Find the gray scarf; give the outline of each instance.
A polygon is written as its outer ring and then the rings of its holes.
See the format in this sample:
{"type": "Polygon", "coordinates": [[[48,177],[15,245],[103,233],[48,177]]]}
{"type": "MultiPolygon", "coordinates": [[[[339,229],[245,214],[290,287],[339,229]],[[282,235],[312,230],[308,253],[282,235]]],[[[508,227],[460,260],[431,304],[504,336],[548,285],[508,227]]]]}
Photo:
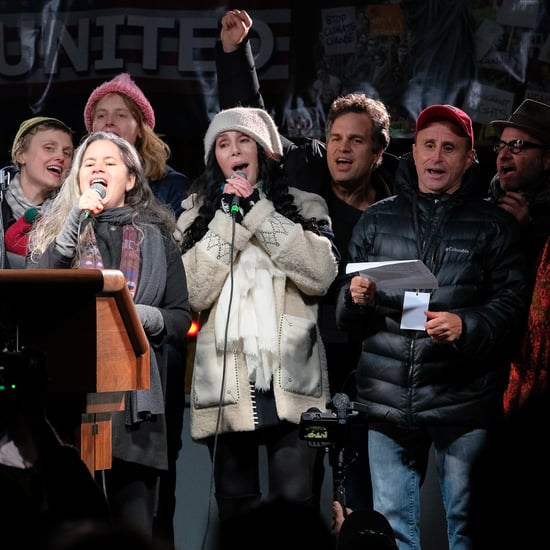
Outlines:
{"type": "Polygon", "coordinates": [[[51,197],[47,199],[40,205],[33,204],[25,196],[21,187],[20,178],[20,174],[18,173],[12,178],[5,195],[6,201],[16,221],[24,214],[26,210],[33,207],[37,208],[42,212],[47,209],[52,199],[51,197]]]}
{"type": "MultiPolygon", "coordinates": [[[[164,241],[159,227],[144,216],[139,218],[137,224],[144,233],[144,238],[140,244],[141,258],[140,275],[134,302],[159,307],[165,291],[167,267],[164,241]]],[[[155,353],[150,348],[150,389],[130,391],[126,393],[126,423],[130,425],[142,421],[148,414],[164,414],[164,401],[160,375],[155,353]]],[[[132,207],[122,207],[107,210],[90,219],[90,223],[109,223],[117,225],[123,225],[131,223],[132,207]]]]}

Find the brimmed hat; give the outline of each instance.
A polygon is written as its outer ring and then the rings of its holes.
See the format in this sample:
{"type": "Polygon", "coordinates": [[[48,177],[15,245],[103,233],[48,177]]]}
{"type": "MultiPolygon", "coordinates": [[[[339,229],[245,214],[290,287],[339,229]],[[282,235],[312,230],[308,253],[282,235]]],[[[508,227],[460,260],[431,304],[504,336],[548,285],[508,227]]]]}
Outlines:
{"type": "Polygon", "coordinates": [[[511,127],[519,129],[542,141],[546,145],[550,145],[550,106],[535,100],[529,99],[525,99],[507,120],[497,120],[491,121],[491,125],[501,131],[507,127],[511,127]]]}
{"type": "Polygon", "coordinates": [[[42,116],[38,116],[26,120],[21,123],[13,141],[12,148],[11,150],[14,151],[19,141],[32,130],[32,129],[42,125],[64,131],[72,136],[73,133],[70,127],[60,120],[56,118],[42,116]]]}
{"type": "Polygon", "coordinates": [[[415,132],[415,139],[418,132],[433,122],[448,121],[452,122],[460,128],[465,136],[469,138],[472,145],[474,144],[474,135],[472,121],[470,117],[463,110],[451,105],[432,105],[421,111],[417,118],[415,132]]]}
{"type": "Polygon", "coordinates": [[[84,113],[84,120],[87,131],[91,133],[92,127],[92,112],[95,104],[106,95],[110,93],[117,93],[126,96],[136,103],[142,114],[147,125],[154,129],[155,123],[155,117],[154,110],[142,91],[132,79],[128,73],[121,73],[109,81],[103,83],[93,90],[85,106],[84,113]]]}
{"type": "Polygon", "coordinates": [[[266,152],[277,155],[283,155],[283,150],[279,134],[276,126],[270,115],[264,110],[259,108],[245,107],[230,108],[219,112],[212,120],[204,138],[204,160],[207,161],[208,156],[217,136],[222,133],[228,131],[238,131],[250,136],[261,145],[266,152]]]}
{"type": "Polygon", "coordinates": [[[353,512],[348,515],[342,524],[338,537],[337,550],[355,550],[358,548],[367,548],[370,550],[398,550],[392,528],[384,515],[374,510],[359,510],[353,512]]]}

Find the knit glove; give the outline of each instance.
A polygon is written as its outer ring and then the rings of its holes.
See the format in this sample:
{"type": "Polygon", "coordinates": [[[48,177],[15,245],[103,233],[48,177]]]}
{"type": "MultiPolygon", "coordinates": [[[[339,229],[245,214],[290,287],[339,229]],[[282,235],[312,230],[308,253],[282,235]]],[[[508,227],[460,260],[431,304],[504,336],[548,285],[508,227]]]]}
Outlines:
{"type": "MultiPolygon", "coordinates": [[[[232,215],[231,208],[232,202],[235,195],[231,194],[223,193],[220,200],[220,209],[226,214],[230,216],[232,215]]],[[[242,219],[242,216],[240,214],[240,208],[239,211],[235,212],[235,218],[239,223],[242,219]]]]}
{"type": "Polygon", "coordinates": [[[23,215],[14,223],[9,226],[5,231],[4,240],[6,250],[15,254],[26,257],[28,244],[28,235],[34,221],[36,220],[40,213],[39,209],[35,207],[31,207],[25,211],[23,215]]]}
{"type": "Polygon", "coordinates": [[[164,320],[160,310],[156,307],[143,304],[136,304],[135,307],[141,323],[147,336],[152,337],[156,336],[161,333],[164,328],[164,320]]]}
{"type": "Polygon", "coordinates": [[[254,189],[253,193],[248,197],[245,198],[241,197],[239,203],[237,211],[231,213],[231,205],[234,195],[224,193],[221,198],[220,207],[222,211],[229,215],[234,215],[237,222],[241,222],[243,218],[260,198],[258,189],[254,189]]]}
{"type": "Polygon", "coordinates": [[[255,188],[250,196],[241,199],[240,204],[241,209],[243,217],[248,213],[251,209],[260,199],[259,192],[257,188],[255,188]]]}
{"type": "Polygon", "coordinates": [[[23,216],[26,222],[30,224],[31,224],[36,220],[40,213],[40,210],[36,207],[30,207],[24,212],[23,216]]]}

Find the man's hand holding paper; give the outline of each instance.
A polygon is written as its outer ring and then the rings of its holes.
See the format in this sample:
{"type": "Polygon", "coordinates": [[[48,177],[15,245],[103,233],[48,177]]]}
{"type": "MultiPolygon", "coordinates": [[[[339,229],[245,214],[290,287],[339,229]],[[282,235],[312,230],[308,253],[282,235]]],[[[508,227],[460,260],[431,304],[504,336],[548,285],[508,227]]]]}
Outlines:
{"type": "Polygon", "coordinates": [[[421,260],[404,260],[402,261],[370,262],[348,263],[346,267],[346,274],[354,273],[358,273],[367,278],[376,284],[378,290],[408,289],[414,290],[419,289],[438,289],[438,283],[436,278],[421,260]]]}
{"type": "Polygon", "coordinates": [[[376,283],[362,276],[357,276],[352,278],[350,285],[350,292],[353,303],[364,306],[369,304],[373,297],[376,290],[376,283]]]}

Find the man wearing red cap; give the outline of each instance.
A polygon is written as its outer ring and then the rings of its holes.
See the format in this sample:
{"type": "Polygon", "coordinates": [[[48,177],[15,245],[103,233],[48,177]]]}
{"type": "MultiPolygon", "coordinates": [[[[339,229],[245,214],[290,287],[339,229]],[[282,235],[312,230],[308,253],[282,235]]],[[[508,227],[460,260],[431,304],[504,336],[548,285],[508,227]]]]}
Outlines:
{"type": "Polygon", "coordinates": [[[355,226],[348,250],[349,262],[370,262],[394,260],[422,260],[437,278],[437,289],[404,288],[399,290],[378,290],[375,283],[354,272],[342,285],[337,306],[337,323],[343,330],[363,330],[363,344],[357,368],[357,401],[367,406],[369,422],[368,450],[373,494],[373,508],[387,517],[393,529],[399,550],[420,549],[420,489],[426,473],[430,451],[433,447],[446,515],[450,550],[471,550],[468,517],[470,472],[492,426],[502,413],[502,397],[510,355],[510,346],[527,310],[528,292],[518,227],[510,215],[481,197],[471,119],[465,112],[451,105],[434,105],[422,110],[417,119],[412,154],[401,158],[394,182],[397,195],[369,206],[355,226]]]}

